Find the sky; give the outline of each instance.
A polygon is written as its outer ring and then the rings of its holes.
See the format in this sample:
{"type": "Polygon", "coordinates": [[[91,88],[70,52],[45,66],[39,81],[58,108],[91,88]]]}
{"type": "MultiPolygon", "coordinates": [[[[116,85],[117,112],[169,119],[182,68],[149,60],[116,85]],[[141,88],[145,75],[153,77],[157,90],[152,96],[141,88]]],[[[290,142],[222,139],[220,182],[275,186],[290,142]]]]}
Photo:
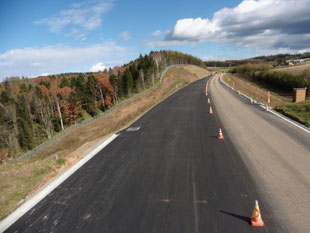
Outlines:
{"type": "Polygon", "coordinates": [[[263,55],[268,55],[282,53],[302,53],[310,51],[310,0],[193,0],[189,1],[179,0],[136,1],[122,0],[29,0],[25,1],[15,0],[0,0],[0,82],[7,77],[18,76],[35,77],[41,75],[75,72],[94,72],[125,63],[135,59],[140,55],[152,51],[169,49],[191,54],[205,60],[218,60],[241,59],[263,55]]]}

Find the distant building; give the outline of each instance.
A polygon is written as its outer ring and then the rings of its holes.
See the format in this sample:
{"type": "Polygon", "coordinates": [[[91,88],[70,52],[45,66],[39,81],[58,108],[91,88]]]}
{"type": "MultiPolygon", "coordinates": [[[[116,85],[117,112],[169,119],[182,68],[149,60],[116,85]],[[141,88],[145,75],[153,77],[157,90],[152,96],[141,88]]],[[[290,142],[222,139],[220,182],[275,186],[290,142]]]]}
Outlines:
{"type": "Polygon", "coordinates": [[[294,62],[291,60],[287,60],[286,62],[285,60],[285,65],[294,65],[294,62]]]}
{"type": "Polygon", "coordinates": [[[304,59],[296,59],[298,60],[293,60],[294,64],[301,63],[305,62],[304,61],[304,59]]]}
{"type": "Polygon", "coordinates": [[[306,62],[310,62],[310,58],[305,58],[303,59],[289,60],[287,60],[283,63],[286,65],[292,65],[306,62]]]}

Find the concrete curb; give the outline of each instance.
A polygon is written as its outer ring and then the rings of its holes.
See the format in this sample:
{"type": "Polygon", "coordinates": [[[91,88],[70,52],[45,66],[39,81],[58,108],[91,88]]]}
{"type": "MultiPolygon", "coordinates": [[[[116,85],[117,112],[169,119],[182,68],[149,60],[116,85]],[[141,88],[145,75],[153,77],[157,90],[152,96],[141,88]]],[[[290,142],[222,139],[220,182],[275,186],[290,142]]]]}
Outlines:
{"type": "Polygon", "coordinates": [[[46,185],[46,187],[39,192],[29,200],[16,209],[16,210],[0,222],[0,232],[4,232],[7,229],[13,224],[27,212],[39,202],[43,199],[49,194],[57,187],[73,174],[81,167],[92,158],[100,151],[110,143],[117,137],[119,136],[118,134],[114,134],[106,140],[101,144],[94,149],[77,163],[62,174],[46,185]]]}
{"type": "MultiPolygon", "coordinates": [[[[288,122],[296,127],[297,127],[302,130],[310,134],[310,129],[309,129],[303,125],[289,118],[278,112],[274,110],[270,107],[268,108],[269,112],[278,117],[288,122]]],[[[237,92],[238,92],[237,90],[232,87],[228,84],[222,79],[223,75],[221,75],[220,79],[221,83],[222,83],[232,90],[232,91],[237,92]]],[[[266,110],[267,106],[264,104],[260,102],[253,99],[253,102],[258,105],[262,108],[266,110]]],[[[248,96],[243,93],[240,92],[240,95],[249,100],[250,100],[251,97],[248,96]]]]}

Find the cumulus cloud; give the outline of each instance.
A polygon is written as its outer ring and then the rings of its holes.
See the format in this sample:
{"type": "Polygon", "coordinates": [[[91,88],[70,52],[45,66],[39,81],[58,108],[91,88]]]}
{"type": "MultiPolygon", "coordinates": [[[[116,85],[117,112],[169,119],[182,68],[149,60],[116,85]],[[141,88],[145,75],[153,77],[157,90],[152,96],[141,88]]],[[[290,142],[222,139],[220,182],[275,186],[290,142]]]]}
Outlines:
{"type": "Polygon", "coordinates": [[[196,42],[211,41],[221,43],[231,43],[238,47],[254,47],[260,49],[268,49],[296,51],[304,50],[309,48],[310,30],[310,0],[296,1],[298,0],[243,0],[239,5],[233,8],[224,8],[214,13],[213,19],[194,18],[182,19],[178,20],[172,30],[167,34],[163,40],[153,41],[153,46],[161,46],[170,45],[174,42],[175,44],[196,42]]]}
{"type": "Polygon", "coordinates": [[[123,41],[127,41],[130,40],[131,36],[130,38],[130,33],[127,31],[123,31],[123,33],[122,31],[120,35],[123,41]]]}
{"type": "Polygon", "coordinates": [[[105,42],[107,43],[97,44],[85,47],[70,47],[61,45],[41,47],[39,48],[35,47],[29,48],[11,50],[3,54],[0,54],[0,79],[12,76],[28,76],[33,77],[45,73],[57,73],[75,71],[87,71],[84,64],[95,64],[98,60],[102,60],[114,58],[121,58],[128,55],[128,50],[124,47],[118,45],[113,42],[105,42]]]}
{"type": "Polygon", "coordinates": [[[92,72],[96,72],[103,71],[108,68],[101,62],[98,62],[98,63],[92,66],[89,71],[92,72]]]}
{"type": "Polygon", "coordinates": [[[126,63],[127,62],[119,61],[113,61],[115,62],[111,62],[105,63],[99,62],[94,65],[90,68],[90,72],[94,72],[105,71],[103,70],[108,69],[116,66],[120,66],[126,63]]]}
{"type": "Polygon", "coordinates": [[[102,25],[102,16],[113,8],[114,4],[112,0],[108,0],[102,1],[103,0],[89,1],[74,4],[68,9],[61,11],[53,16],[34,21],[34,24],[41,25],[47,25],[50,32],[57,33],[64,33],[68,36],[74,37],[76,39],[85,40],[88,32],[96,29],[102,25]]]}
{"type": "Polygon", "coordinates": [[[90,68],[90,72],[96,72],[103,71],[108,68],[101,62],[100,62],[94,65],[90,68]]]}

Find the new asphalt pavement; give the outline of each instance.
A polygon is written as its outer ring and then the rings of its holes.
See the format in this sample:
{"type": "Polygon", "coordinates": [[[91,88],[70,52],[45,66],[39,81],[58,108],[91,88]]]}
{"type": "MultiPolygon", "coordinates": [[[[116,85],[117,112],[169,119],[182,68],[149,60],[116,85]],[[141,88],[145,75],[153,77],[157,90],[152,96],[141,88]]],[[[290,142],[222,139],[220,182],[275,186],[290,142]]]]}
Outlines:
{"type": "Polygon", "coordinates": [[[147,233],[156,232],[160,233],[245,232],[279,232],[279,226],[268,206],[268,202],[261,203],[256,184],[240,156],[237,152],[219,119],[216,112],[210,116],[205,87],[208,77],[188,85],[153,108],[130,127],[141,127],[136,131],[121,131],[119,136],[69,178],[10,227],[6,232],[95,232],[118,233],[147,233]],[[260,207],[265,225],[264,227],[252,227],[249,222],[256,198],[260,203],[260,207]],[[224,140],[217,139],[219,128],[223,129],[224,140]]]}

